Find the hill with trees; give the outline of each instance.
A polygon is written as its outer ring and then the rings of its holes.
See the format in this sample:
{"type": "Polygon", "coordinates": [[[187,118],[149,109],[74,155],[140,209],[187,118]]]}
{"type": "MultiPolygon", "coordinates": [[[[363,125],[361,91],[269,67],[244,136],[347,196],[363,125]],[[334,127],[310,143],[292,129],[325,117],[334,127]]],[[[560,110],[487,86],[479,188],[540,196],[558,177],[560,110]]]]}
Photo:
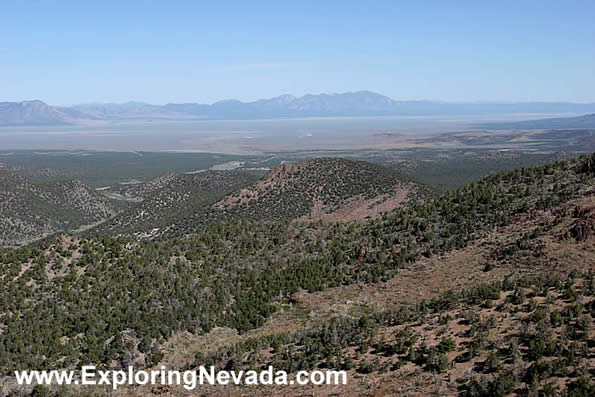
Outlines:
{"type": "MultiPolygon", "coordinates": [[[[343,210],[346,216],[337,220],[350,220],[347,214],[353,214],[353,204],[371,209],[391,199],[391,202],[383,206],[384,211],[389,211],[406,202],[420,197],[429,190],[412,182],[411,178],[381,166],[362,161],[356,161],[337,158],[322,158],[313,160],[282,164],[274,169],[255,185],[238,191],[215,204],[215,208],[236,217],[264,220],[284,220],[301,218],[320,219],[343,210]]],[[[375,210],[369,214],[379,214],[375,210]]]]}
{"type": "Polygon", "coordinates": [[[146,200],[89,233],[97,235],[108,232],[115,235],[157,239],[186,236],[214,223],[246,220],[263,222],[301,220],[324,220],[335,221],[360,220],[377,216],[420,199],[433,191],[429,188],[413,182],[411,178],[385,167],[362,161],[355,161],[336,158],[322,158],[294,163],[285,163],[273,169],[261,179],[244,171],[209,171],[188,175],[169,174],[147,182],[126,187],[124,194],[129,197],[146,196],[146,200]]]}
{"type": "MultiPolygon", "coordinates": [[[[89,362],[113,368],[150,368],[165,364],[184,370],[200,365],[215,365],[221,368],[262,368],[270,363],[291,372],[311,368],[340,368],[350,371],[353,381],[344,393],[358,396],[370,389],[389,394],[401,391],[493,395],[566,392],[570,395],[590,395],[593,390],[592,373],[593,262],[595,161],[594,154],[532,168],[522,168],[491,175],[480,181],[363,222],[237,221],[211,224],[183,238],[148,241],[110,237],[80,238],[66,235],[25,247],[0,249],[1,280],[5,286],[0,292],[0,371],[7,376],[19,368],[75,368],[89,362]],[[190,340],[212,337],[225,328],[232,334],[216,344],[179,345],[181,335],[190,340]],[[372,387],[365,379],[384,380],[372,387]],[[387,302],[394,293],[397,301],[387,302]]],[[[241,389],[237,392],[259,395],[267,391],[241,389]]],[[[141,389],[140,394],[151,395],[155,390],[141,389]]]]}
{"type": "Polygon", "coordinates": [[[122,187],[117,197],[123,200],[136,202],[130,208],[99,227],[89,232],[93,234],[109,234],[135,236],[137,238],[152,238],[164,235],[181,234],[187,233],[193,228],[187,222],[195,213],[203,211],[226,194],[253,183],[259,178],[247,172],[217,171],[209,170],[192,174],[179,174],[173,173],[162,176],[143,183],[136,183],[122,187]]]}
{"type": "Polygon", "coordinates": [[[34,240],[61,231],[72,231],[82,226],[94,224],[105,220],[113,216],[123,208],[122,204],[109,199],[77,180],[57,182],[36,182],[5,170],[0,170],[0,227],[0,245],[16,245],[34,240]]]}

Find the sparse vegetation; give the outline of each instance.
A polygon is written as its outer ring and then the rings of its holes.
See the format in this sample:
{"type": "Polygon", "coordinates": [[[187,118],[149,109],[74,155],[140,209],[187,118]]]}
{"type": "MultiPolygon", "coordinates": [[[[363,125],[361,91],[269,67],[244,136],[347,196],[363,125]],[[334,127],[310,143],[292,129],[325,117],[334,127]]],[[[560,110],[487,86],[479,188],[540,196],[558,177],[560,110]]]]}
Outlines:
{"type": "Polygon", "coordinates": [[[8,171],[0,170],[0,230],[0,245],[16,245],[31,241],[61,231],[71,231],[85,225],[91,225],[112,217],[124,208],[125,204],[110,200],[80,182],[75,180],[51,183],[34,182],[26,178],[8,171]]]}
{"type": "MultiPolygon", "coordinates": [[[[306,222],[284,219],[266,222],[232,218],[225,222],[198,223],[193,234],[156,241],[100,236],[58,236],[27,247],[0,249],[0,278],[5,286],[0,292],[0,370],[7,375],[17,368],[72,368],[90,362],[112,367],[152,367],[164,359],[163,345],[178,331],[204,335],[217,327],[227,327],[242,333],[262,327],[272,314],[295,301],[293,295],[301,291],[315,292],[353,284],[365,285],[387,281],[416,263],[461,249],[503,227],[530,217],[537,211],[548,211],[553,220],[491,250],[491,269],[479,268],[488,277],[507,264],[526,262],[539,253],[540,238],[563,220],[585,223],[580,240],[570,230],[559,238],[581,245],[593,237],[592,213],[588,207],[570,211],[562,204],[593,195],[592,155],[542,166],[502,172],[434,198],[427,198],[366,222],[306,222]]],[[[473,368],[480,375],[464,378],[460,387],[469,395],[504,395],[516,390],[535,390],[547,394],[560,385],[570,393],[583,393],[593,387],[588,380],[592,352],[593,272],[564,275],[539,273],[516,275],[475,286],[443,293],[440,297],[388,310],[368,308],[293,332],[278,332],[261,337],[243,338],[238,344],[198,354],[188,368],[201,364],[233,368],[261,367],[270,364],[280,369],[337,368],[375,376],[414,366],[429,374],[454,374],[457,366],[473,368]],[[456,332],[447,329],[456,323],[456,332]]],[[[344,197],[339,190],[328,197],[331,204],[344,197]]],[[[159,189],[150,197],[159,197],[159,189]]]]}

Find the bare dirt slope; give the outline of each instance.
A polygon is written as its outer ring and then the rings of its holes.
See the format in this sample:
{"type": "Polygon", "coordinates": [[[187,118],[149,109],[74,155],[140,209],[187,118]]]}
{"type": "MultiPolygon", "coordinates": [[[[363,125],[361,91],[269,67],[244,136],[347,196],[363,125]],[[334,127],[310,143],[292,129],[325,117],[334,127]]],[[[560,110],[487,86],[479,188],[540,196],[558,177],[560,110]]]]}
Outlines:
{"type": "Polygon", "coordinates": [[[234,216],[257,219],[285,220],[298,218],[310,220],[360,220],[369,217],[374,217],[422,196],[426,191],[405,176],[386,168],[366,162],[325,158],[284,164],[275,168],[260,181],[254,185],[240,190],[215,203],[214,208],[234,216]]]}

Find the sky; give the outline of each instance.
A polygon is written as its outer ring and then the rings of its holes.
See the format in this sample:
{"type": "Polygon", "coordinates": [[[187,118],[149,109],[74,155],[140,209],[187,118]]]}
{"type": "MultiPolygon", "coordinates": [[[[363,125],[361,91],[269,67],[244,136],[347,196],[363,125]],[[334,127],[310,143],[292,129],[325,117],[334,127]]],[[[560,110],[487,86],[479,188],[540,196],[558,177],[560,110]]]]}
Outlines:
{"type": "Polygon", "coordinates": [[[373,1],[153,1],[80,1],[0,1],[0,101],[40,99],[54,105],[71,105],[80,103],[142,101],[156,104],[190,102],[208,103],[231,98],[247,101],[285,94],[297,95],[371,90],[398,100],[437,100],[453,102],[495,101],[556,101],[595,102],[595,1],[373,1]]]}

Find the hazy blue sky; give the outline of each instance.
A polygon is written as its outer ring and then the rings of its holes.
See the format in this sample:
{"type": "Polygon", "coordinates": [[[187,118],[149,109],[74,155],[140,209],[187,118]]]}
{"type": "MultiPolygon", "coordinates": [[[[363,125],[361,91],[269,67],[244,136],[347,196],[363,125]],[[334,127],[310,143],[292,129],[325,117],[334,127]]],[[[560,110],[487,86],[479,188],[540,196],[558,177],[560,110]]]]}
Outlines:
{"type": "Polygon", "coordinates": [[[227,1],[78,1],[0,1],[0,101],[38,98],[53,104],[139,100],[155,103],[180,102],[211,102],[226,98],[248,100],[288,93],[295,94],[371,90],[399,99],[432,99],[450,101],[500,100],[529,101],[533,100],[595,102],[595,1],[370,1],[227,1]]]}

